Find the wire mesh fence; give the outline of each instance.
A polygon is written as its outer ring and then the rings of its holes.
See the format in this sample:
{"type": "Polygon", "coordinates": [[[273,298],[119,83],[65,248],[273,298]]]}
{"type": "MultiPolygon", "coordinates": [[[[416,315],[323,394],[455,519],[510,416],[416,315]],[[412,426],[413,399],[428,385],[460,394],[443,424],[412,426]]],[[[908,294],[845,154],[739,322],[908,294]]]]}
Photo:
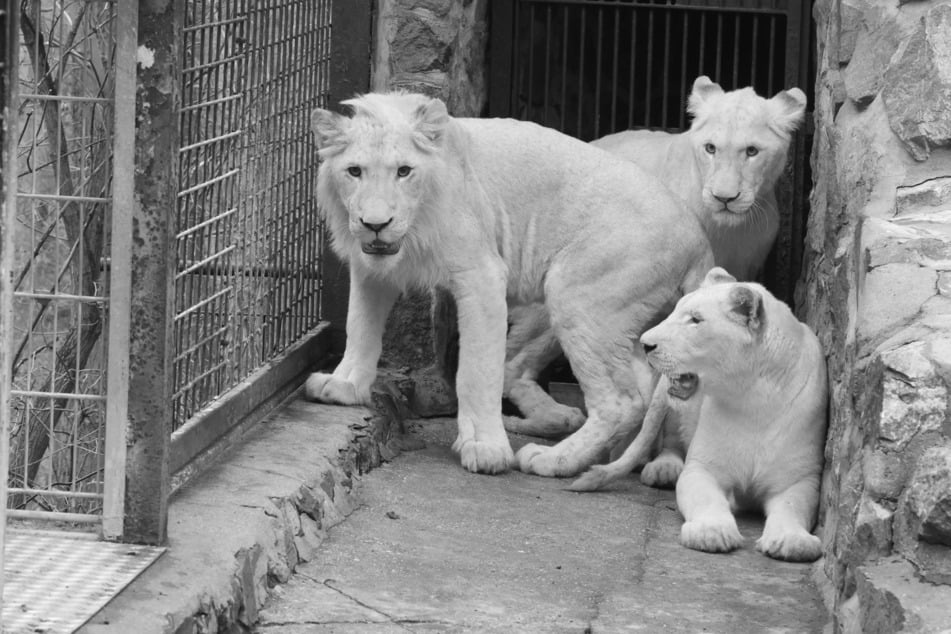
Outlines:
{"type": "Polygon", "coordinates": [[[111,202],[115,21],[114,2],[87,0],[66,1],[24,0],[20,4],[20,62],[16,72],[19,88],[16,152],[17,185],[14,234],[12,383],[10,443],[9,503],[13,517],[64,515],[74,521],[97,521],[102,509],[105,388],[105,352],[103,344],[108,296],[108,224],[111,202]]]}
{"type": "Polygon", "coordinates": [[[313,190],[318,159],[308,130],[311,109],[328,104],[330,51],[331,5],[330,0],[187,0],[185,13],[182,88],[180,169],[176,235],[173,426],[177,428],[214,399],[271,360],[319,323],[321,233],[313,190]]]}

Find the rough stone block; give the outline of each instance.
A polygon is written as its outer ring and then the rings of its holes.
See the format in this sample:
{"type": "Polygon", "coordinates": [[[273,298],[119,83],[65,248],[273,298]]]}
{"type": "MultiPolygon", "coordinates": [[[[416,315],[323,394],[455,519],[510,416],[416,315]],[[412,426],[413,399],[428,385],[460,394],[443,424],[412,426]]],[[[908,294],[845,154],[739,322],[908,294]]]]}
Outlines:
{"type": "Polygon", "coordinates": [[[923,18],[918,28],[897,54],[885,73],[882,94],[891,127],[915,160],[924,161],[930,156],[932,148],[951,144],[951,92],[951,19],[951,6],[937,3],[923,18]]]}
{"type": "Polygon", "coordinates": [[[854,621],[841,631],[867,634],[892,634],[898,632],[945,632],[951,620],[951,604],[948,600],[948,587],[920,581],[912,564],[897,557],[883,560],[873,565],[859,567],[856,571],[856,587],[857,605],[853,605],[854,621]]]}
{"type": "Polygon", "coordinates": [[[867,492],[875,498],[897,500],[904,488],[907,477],[907,469],[900,454],[893,453],[867,447],[864,452],[862,463],[863,467],[865,484],[867,492]]]}
{"type": "Polygon", "coordinates": [[[875,428],[879,443],[888,450],[899,451],[905,448],[917,435],[940,430],[945,419],[948,400],[948,389],[935,373],[934,368],[927,356],[927,343],[915,342],[881,354],[886,369],[882,387],[882,405],[880,417],[875,428]]]}
{"type": "Polygon", "coordinates": [[[936,293],[937,275],[935,271],[909,263],[896,263],[880,266],[866,273],[863,287],[859,290],[859,336],[865,340],[877,340],[910,322],[928,299],[936,293]]]}
{"type": "Polygon", "coordinates": [[[929,448],[920,457],[899,508],[900,526],[903,532],[902,541],[907,546],[911,538],[922,541],[951,547],[951,442],[929,448]]]}
{"type": "Polygon", "coordinates": [[[851,529],[851,538],[845,541],[843,559],[853,567],[863,565],[871,558],[875,559],[890,554],[892,546],[892,522],[893,512],[864,495],[859,504],[851,529]]]}
{"type": "Polygon", "coordinates": [[[900,45],[901,35],[895,20],[873,19],[871,24],[866,23],[855,36],[853,49],[850,53],[848,66],[843,70],[843,77],[848,97],[861,107],[867,106],[881,91],[885,83],[884,78],[889,61],[900,45]]]}
{"type": "Polygon", "coordinates": [[[896,193],[896,215],[901,216],[910,213],[919,213],[924,209],[947,209],[951,204],[951,176],[944,176],[929,179],[923,182],[899,187],[896,193]]]}

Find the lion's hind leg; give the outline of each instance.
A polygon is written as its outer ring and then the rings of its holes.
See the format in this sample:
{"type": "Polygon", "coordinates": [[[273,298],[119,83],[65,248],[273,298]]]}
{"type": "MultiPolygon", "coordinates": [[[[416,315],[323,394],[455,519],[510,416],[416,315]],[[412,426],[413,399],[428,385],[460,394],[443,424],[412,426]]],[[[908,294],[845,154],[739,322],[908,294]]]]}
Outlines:
{"type": "Polygon", "coordinates": [[[551,328],[547,313],[543,305],[536,303],[510,308],[510,318],[512,322],[506,341],[507,349],[505,372],[504,395],[517,407],[523,418],[509,417],[505,419],[506,431],[542,437],[559,437],[574,431],[584,423],[585,416],[579,409],[558,403],[536,382],[541,372],[561,354],[562,350],[551,328]]]}
{"type": "Polygon", "coordinates": [[[664,422],[669,411],[666,392],[667,388],[667,380],[661,377],[655,389],[642,426],[637,436],[618,459],[606,465],[595,465],[585,472],[567,488],[574,491],[593,491],[602,488],[609,483],[627,475],[639,464],[643,464],[647,459],[657,439],[658,434],[664,426],[664,422]]]}
{"type": "Polygon", "coordinates": [[[810,477],[794,484],[782,492],[768,499],[764,506],[766,521],[762,535],[756,542],[756,549],[773,558],[794,561],[814,561],[822,555],[821,540],[809,532],[814,520],[819,494],[817,477],[810,477]]]}
{"type": "MultiPolygon", "coordinates": [[[[627,437],[643,419],[652,390],[653,376],[641,349],[626,332],[598,332],[598,324],[585,323],[586,316],[576,311],[567,321],[574,324],[572,331],[559,337],[584,394],[588,415],[583,425],[575,432],[552,447],[529,444],[521,448],[515,457],[522,472],[551,477],[574,476],[596,462],[604,452],[627,437]]],[[[565,310],[571,302],[563,300],[558,310],[565,310]]]]}

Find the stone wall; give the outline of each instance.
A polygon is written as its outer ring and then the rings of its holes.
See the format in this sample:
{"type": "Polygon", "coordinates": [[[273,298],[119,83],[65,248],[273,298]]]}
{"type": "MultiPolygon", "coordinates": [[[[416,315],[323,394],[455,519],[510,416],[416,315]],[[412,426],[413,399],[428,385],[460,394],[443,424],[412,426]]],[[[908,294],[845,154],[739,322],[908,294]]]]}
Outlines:
{"type": "Polygon", "coordinates": [[[832,399],[820,522],[826,552],[819,569],[840,632],[938,631],[951,625],[951,323],[951,91],[951,3],[933,1],[817,0],[814,11],[818,40],[812,204],[798,308],[822,338],[829,355],[832,399]]]}

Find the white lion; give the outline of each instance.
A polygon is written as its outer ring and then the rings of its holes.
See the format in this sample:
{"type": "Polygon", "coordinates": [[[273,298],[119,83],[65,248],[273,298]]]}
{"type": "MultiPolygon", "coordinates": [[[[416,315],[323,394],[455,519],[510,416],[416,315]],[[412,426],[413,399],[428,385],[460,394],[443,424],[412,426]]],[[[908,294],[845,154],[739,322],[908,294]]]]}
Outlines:
{"type": "Polygon", "coordinates": [[[441,101],[411,94],[368,94],[345,103],[354,109],[352,119],[317,108],[311,118],[323,162],[318,175],[318,202],[332,236],[334,249],[349,265],[351,282],[345,355],[332,374],[313,373],[305,384],[308,398],[344,404],[368,404],[380,354],[384,319],[400,292],[410,287],[446,286],[455,298],[459,314],[460,357],[457,375],[458,436],[454,444],[467,470],[494,473],[510,467],[515,458],[523,471],[550,476],[575,474],[594,462],[605,448],[625,437],[643,417],[653,378],[637,337],[665,314],[686,291],[697,287],[713,263],[709,244],[699,223],[658,183],[634,165],[560,133],[526,122],[452,118],[441,101]],[[553,331],[574,368],[588,404],[588,418],[580,430],[551,448],[528,444],[514,457],[502,423],[501,411],[508,300],[516,303],[545,302],[553,331]]]}
{"type": "MultiPolygon", "coordinates": [[[[726,92],[706,76],[696,78],[687,105],[692,118],[690,129],[678,134],[644,130],[617,132],[591,143],[637,164],[666,184],[700,220],[712,244],[715,262],[741,281],[754,281],[759,276],[781,225],[774,189],[785,165],[792,132],[802,123],[807,97],[798,87],[782,91],[769,99],[758,96],[751,87],[726,92]]],[[[552,335],[545,330],[545,315],[540,306],[530,306],[511,313],[513,325],[509,336],[505,392],[526,418],[508,425],[510,430],[541,435],[558,434],[576,427],[583,418],[578,410],[554,402],[537,384],[538,374],[561,353],[552,335]]],[[[662,463],[648,466],[644,473],[649,478],[662,463]]]]}
{"type": "Polygon", "coordinates": [[[790,308],[756,283],[739,283],[721,268],[712,269],[700,289],[681,298],[671,316],[641,336],[651,365],[663,374],[639,436],[616,462],[591,468],[570,486],[574,491],[594,490],[626,474],[645,457],[664,417],[672,414],[687,447],[686,462],[676,484],[677,506],[685,519],[680,540],[686,547],[713,552],[731,551],[744,542],[731,511],[738,509],[762,510],[766,516],[765,528],[755,547],[773,558],[811,562],[821,555],[821,540],[809,533],[816,519],[826,423],[827,385],[824,355],[817,337],[791,313],[790,308]],[[666,388],[689,375],[699,382],[699,391],[687,401],[667,397],[666,388]]]}

